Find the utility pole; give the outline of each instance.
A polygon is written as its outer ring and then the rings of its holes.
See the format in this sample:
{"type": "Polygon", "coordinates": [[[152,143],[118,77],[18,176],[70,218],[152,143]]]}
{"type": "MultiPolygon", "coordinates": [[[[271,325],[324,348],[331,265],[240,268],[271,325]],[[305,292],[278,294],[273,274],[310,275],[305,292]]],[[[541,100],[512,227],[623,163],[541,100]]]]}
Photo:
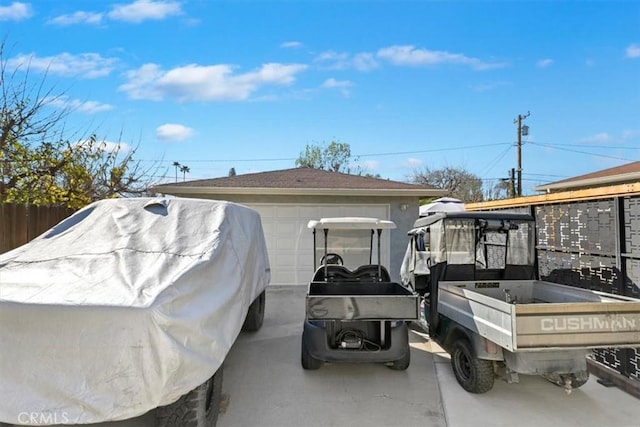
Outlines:
{"type": "Polygon", "coordinates": [[[510,182],[510,186],[511,198],[515,198],[516,196],[515,174],[515,169],[513,168],[511,168],[509,175],[510,182]]]}
{"type": "Polygon", "coordinates": [[[516,168],[517,176],[517,195],[518,197],[522,196],[522,155],[521,151],[522,143],[522,135],[528,135],[528,126],[522,126],[522,121],[531,115],[528,111],[526,115],[518,115],[517,119],[514,119],[514,123],[517,123],[517,170],[516,168]]]}

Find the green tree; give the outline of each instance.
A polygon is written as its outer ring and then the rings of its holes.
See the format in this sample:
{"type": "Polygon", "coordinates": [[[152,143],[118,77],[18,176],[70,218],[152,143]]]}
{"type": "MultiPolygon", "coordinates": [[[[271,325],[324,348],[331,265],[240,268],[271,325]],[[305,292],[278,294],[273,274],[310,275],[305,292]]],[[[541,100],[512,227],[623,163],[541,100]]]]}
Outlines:
{"type": "Polygon", "coordinates": [[[10,70],[5,55],[5,41],[0,44],[0,202],[30,203],[40,205],[66,205],[73,208],[79,208],[95,200],[122,195],[139,195],[144,194],[153,174],[149,174],[153,167],[144,169],[132,158],[136,150],[121,150],[122,144],[109,144],[105,141],[98,141],[97,136],[70,138],[64,136],[66,118],[73,112],[66,109],[52,108],[52,104],[64,97],[64,93],[57,94],[54,87],[47,88],[46,75],[34,83],[28,69],[20,66],[10,70]]]}
{"type": "Polygon", "coordinates": [[[414,171],[411,179],[414,183],[419,184],[428,185],[447,190],[449,196],[456,198],[468,203],[483,201],[482,180],[477,176],[467,171],[463,168],[446,167],[442,169],[431,169],[426,167],[421,171],[414,171]]]}
{"type": "Polygon", "coordinates": [[[327,145],[322,146],[314,144],[307,144],[304,150],[295,162],[296,166],[301,167],[307,167],[317,169],[322,169],[337,172],[350,173],[351,151],[349,143],[342,143],[333,141],[327,145]]]}
{"type": "Polygon", "coordinates": [[[513,183],[508,179],[500,179],[486,192],[485,197],[486,200],[498,200],[510,198],[515,197],[515,188],[513,188],[513,183]]]}
{"type": "Polygon", "coordinates": [[[186,174],[190,172],[190,168],[187,166],[186,165],[182,165],[180,168],[180,170],[183,174],[183,183],[186,179],[186,174]]]}

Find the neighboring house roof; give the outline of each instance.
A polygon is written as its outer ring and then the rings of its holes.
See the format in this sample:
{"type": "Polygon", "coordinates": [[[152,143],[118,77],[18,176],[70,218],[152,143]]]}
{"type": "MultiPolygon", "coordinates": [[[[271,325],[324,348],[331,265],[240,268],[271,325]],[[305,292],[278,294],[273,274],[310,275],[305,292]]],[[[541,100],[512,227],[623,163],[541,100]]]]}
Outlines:
{"type": "Polygon", "coordinates": [[[292,195],[356,195],[379,196],[415,196],[420,197],[443,196],[447,191],[428,186],[412,184],[364,176],[354,175],[304,167],[263,172],[216,178],[163,184],[150,187],[152,191],[165,194],[229,194],[292,195]]]}
{"type": "Polygon", "coordinates": [[[591,173],[558,181],[551,183],[535,187],[534,191],[553,192],[598,187],[606,185],[621,184],[640,181],[640,161],[606,169],[591,173]]]}

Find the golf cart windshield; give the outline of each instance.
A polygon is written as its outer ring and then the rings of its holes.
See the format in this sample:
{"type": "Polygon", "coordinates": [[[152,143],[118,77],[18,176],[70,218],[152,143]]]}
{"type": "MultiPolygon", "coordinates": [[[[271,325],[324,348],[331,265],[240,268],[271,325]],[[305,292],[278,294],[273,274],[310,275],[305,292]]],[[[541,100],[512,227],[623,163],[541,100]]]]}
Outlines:
{"type": "Polygon", "coordinates": [[[314,270],[320,266],[327,264],[338,264],[353,270],[363,265],[377,264],[381,263],[380,255],[380,241],[382,230],[395,228],[395,224],[389,221],[372,218],[349,217],[341,218],[324,218],[317,221],[310,221],[308,225],[314,231],[314,270]]]}

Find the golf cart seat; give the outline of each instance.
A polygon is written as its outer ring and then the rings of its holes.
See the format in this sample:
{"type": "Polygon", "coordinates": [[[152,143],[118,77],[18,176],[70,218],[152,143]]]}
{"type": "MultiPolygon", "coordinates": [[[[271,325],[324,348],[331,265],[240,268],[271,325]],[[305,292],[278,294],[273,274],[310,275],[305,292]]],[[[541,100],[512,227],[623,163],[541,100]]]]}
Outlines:
{"type": "Polygon", "coordinates": [[[313,277],[313,281],[327,281],[329,282],[350,280],[352,276],[351,271],[347,268],[341,265],[331,264],[326,265],[322,264],[316,271],[313,277]]]}
{"type": "Polygon", "coordinates": [[[359,267],[352,273],[358,281],[374,281],[391,282],[390,274],[384,266],[372,265],[363,265],[359,267]]]}
{"type": "Polygon", "coordinates": [[[329,264],[327,265],[322,265],[318,268],[313,277],[313,281],[342,282],[379,282],[377,281],[387,282],[391,281],[390,276],[387,270],[384,266],[380,266],[380,272],[377,265],[363,265],[352,271],[341,265],[329,264]]]}

